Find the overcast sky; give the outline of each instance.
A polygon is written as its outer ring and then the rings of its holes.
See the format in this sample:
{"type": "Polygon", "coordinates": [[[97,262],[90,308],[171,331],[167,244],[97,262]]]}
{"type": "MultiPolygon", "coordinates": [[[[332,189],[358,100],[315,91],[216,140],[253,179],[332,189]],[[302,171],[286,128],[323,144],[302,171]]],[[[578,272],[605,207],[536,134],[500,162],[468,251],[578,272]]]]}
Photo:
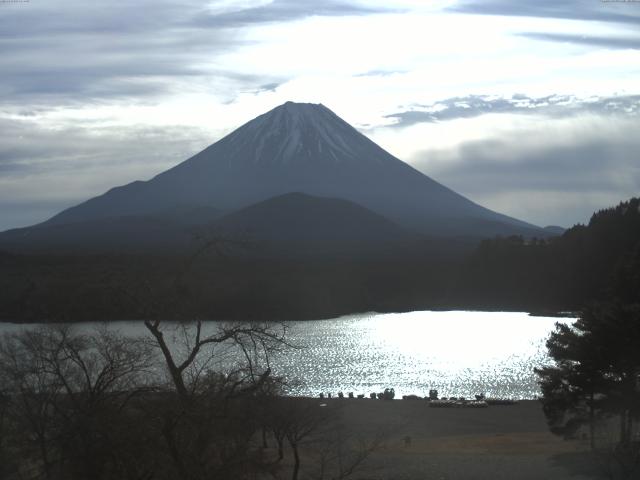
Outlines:
{"type": "Polygon", "coordinates": [[[394,1],[226,0],[207,2],[72,0],[0,1],[0,230],[33,224],[117,185],[148,178],[180,162],[252,118],[288,100],[324,104],[400,159],[484,206],[539,225],[569,225],[588,221],[591,212],[640,193],[640,2],[588,0],[533,0],[394,1]]]}

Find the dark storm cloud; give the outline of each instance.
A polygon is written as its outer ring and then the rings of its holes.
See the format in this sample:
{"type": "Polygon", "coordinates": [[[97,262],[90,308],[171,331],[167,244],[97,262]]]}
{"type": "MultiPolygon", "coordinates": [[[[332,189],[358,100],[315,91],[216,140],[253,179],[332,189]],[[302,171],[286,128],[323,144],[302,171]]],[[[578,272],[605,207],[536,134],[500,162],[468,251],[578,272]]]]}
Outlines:
{"type": "Polygon", "coordinates": [[[197,2],[179,4],[161,0],[140,0],[136,2],[92,2],[72,0],[64,3],[64,9],[56,2],[30,2],[19,7],[4,6],[0,14],[0,92],[4,105],[63,105],[123,98],[139,102],[176,88],[176,81],[187,80],[189,84],[203,84],[222,97],[233,96],[234,92],[255,89],[282,79],[238,73],[213,67],[215,57],[246,44],[238,27],[261,23],[290,21],[316,15],[364,15],[381,11],[345,2],[333,1],[326,2],[277,0],[262,6],[216,13],[197,2]]]}
{"type": "Polygon", "coordinates": [[[621,114],[634,116],[640,114],[640,95],[608,97],[581,99],[568,95],[557,95],[535,98],[519,94],[508,98],[498,98],[482,95],[474,95],[450,98],[428,105],[416,105],[413,109],[386,115],[386,118],[396,119],[395,127],[404,127],[423,122],[437,122],[463,118],[470,118],[491,113],[503,113],[542,114],[557,118],[569,116],[581,113],[621,114]]]}
{"type": "Polygon", "coordinates": [[[604,37],[584,35],[561,34],[547,33],[522,33],[521,36],[537,40],[584,45],[603,47],[609,49],[640,49],[640,37],[631,38],[615,37],[604,37]]]}
{"type": "Polygon", "coordinates": [[[473,0],[469,1],[463,1],[458,4],[448,8],[449,11],[462,13],[509,16],[522,16],[565,19],[622,23],[640,23],[640,10],[635,2],[606,1],[598,0],[538,0],[534,1],[512,0],[473,0]]]}

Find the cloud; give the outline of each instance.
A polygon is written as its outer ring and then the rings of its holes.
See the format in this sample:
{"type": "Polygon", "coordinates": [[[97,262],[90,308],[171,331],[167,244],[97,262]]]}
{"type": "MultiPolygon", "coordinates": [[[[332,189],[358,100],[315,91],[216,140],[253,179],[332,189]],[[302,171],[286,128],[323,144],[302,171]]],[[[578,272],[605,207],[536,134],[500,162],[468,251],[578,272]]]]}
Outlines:
{"type": "Polygon", "coordinates": [[[364,15],[387,11],[349,2],[331,1],[326,2],[277,0],[259,5],[216,11],[201,2],[176,3],[165,0],[142,0],[135,2],[92,2],[68,0],[63,7],[55,2],[33,2],[13,8],[3,7],[0,17],[0,92],[4,105],[37,105],[54,107],[110,101],[150,102],[165,94],[179,93],[181,89],[207,90],[225,98],[236,92],[257,89],[262,85],[283,81],[275,76],[237,72],[221,66],[216,59],[237,49],[251,44],[242,28],[272,22],[286,22],[314,16],[364,15]]]}
{"type": "Polygon", "coordinates": [[[596,115],[586,114],[577,118],[555,119],[542,123],[540,118],[532,119],[528,127],[520,126],[480,140],[463,142],[455,148],[422,151],[414,156],[412,163],[418,169],[485,206],[540,225],[555,224],[570,226],[579,221],[585,222],[594,210],[612,205],[637,194],[640,189],[640,170],[639,166],[640,138],[634,134],[640,122],[635,118],[616,116],[606,118],[596,115]]]}
{"type": "Polygon", "coordinates": [[[71,2],[63,9],[54,4],[42,5],[38,2],[32,2],[20,9],[4,9],[0,21],[0,70],[4,73],[0,79],[0,89],[6,104],[35,104],[55,106],[128,98],[140,101],[171,90],[174,86],[171,79],[188,77],[194,79],[198,76],[224,76],[224,72],[209,71],[202,63],[203,57],[225,51],[237,45],[239,41],[233,33],[216,31],[204,32],[199,28],[186,29],[180,24],[198,13],[199,8],[187,7],[179,9],[165,2],[143,0],[134,7],[117,2],[98,4],[91,2],[71,2]]]}
{"type": "Polygon", "coordinates": [[[256,91],[256,93],[265,92],[275,92],[280,85],[284,82],[273,82],[275,83],[271,83],[260,85],[256,91]]]}
{"type": "Polygon", "coordinates": [[[581,0],[570,0],[566,1],[550,0],[523,1],[503,0],[467,0],[447,8],[451,12],[485,15],[517,16],[551,18],[635,24],[640,23],[640,12],[635,3],[629,2],[581,0]]]}
{"type": "Polygon", "coordinates": [[[391,12],[396,10],[390,8],[370,7],[350,2],[331,0],[319,2],[315,0],[275,0],[262,5],[219,13],[213,13],[201,15],[193,21],[193,25],[204,27],[231,28],[266,23],[273,23],[297,20],[313,16],[339,16],[362,15],[391,12]]]}
{"type": "Polygon", "coordinates": [[[486,114],[499,113],[505,113],[542,114],[557,118],[587,113],[614,114],[623,114],[636,117],[640,114],[640,95],[632,95],[608,97],[598,97],[580,98],[570,95],[554,95],[537,98],[530,97],[522,94],[518,94],[508,98],[484,95],[473,95],[446,99],[427,105],[415,105],[412,109],[384,116],[397,122],[392,127],[404,127],[425,122],[438,122],[463,118],[471,118],[486,114]]]}
{"type": "MultiPolygon", "coordinates": [[[[367,133],[376,134],[375,126],[395,122],[394,128],[382,129],[391,141],[384,146],[408,158],[430,138],[430,158],[456,160],[458,150],[432,150],[481,137],[477,130],[456,128],[463,121],[482,123],[486,117],[544,118],[541,123],[597,114],[607,121],[621,117],[637,118],[639,97],[634,97],[637,53],[633,32],[639,12],[635,5],[603,3],[598,0],[560,2],[545,0],[518,5],[504,0],[466,1],[455,6],[460,12],[597,20],[602,22],[541,21],[534,18],[506,19],[440,12],[449,0],[428,4],[414,0],[395,2],[352,0],[218,0],[211,2],[151,0],[99,2],[68,0],[63,3],[35,1],[0,10],[0,205],[12,211],[0,219],[5,229],[25,211],[23,224],[35,222],[67,206],[134,179],[144,179],[186,158],[222,133],[287,100],[322,102],[356,125],[374,126],[367,133]],[[440,127],[440,137],[419,137],[410,131],[440,127]],[[594,52],[574,45],[601,47],[617,50],[594,52]],[[397,5],[412,13],[398,16],[397,5]],[[557,92],[594,97],[548,95],[557,92]],[[403,135],[411,141],[392,143],[403,135]],[[474,92],[498,94],[494,96],[468,94],[474,92]],[[616,91],[628,96],[612,97],[616,91]]],[[[510,151],[511,143],[487,130],[479,133],[499,142],[495,151],[510,151]]],[[[454,178],[453,170],[441,170],[454,178]]],[[[491,145],[477,144],[479,150],[491,145]]]]}
{"type": "Polygon", "coordinates": [[[640,37],[611,37],[567,34],[551,33],[538,33],[531,32],[519,34],[520,36],[537,40],[564,43],[602,47],[609,49],[640,49],[640,37]]]}
{"type": "Polygon", "coordinates": [[[114,186],[128,183],[135,179],[147,179],[196,153],[211,142],[211,134],[202,129],[181,126],[151,127],[142,125],[123,127],[103,127],[96,131],[90,123],[81,127],[47,128],[32,120],[0,117],[0,204],[4,213],[0,218],[0,230],[37,223],[70,206],[102,193],[114,186]]]}
{"type": "Polygon", "coordinates": [[[407,73],[407,70],[390,70],[376,69],[378,70],[373,70],[361,73],[355,75],[355,77],[386,77],[398,74],[403,74],[407,73]]]}
{"type": "Polygon", "coordinates": [[[69,0],[62,6],[55,2],[30,2],[20,6],[1,7],[0,25],[0,198],[3,212],[0,229],[38,222],[66,207],[101,193],[114,186],[149,177],[181,161],[212,142],[212,135],[198,125],[218,128],[224,112],[227,129],[233,123],[224,107],[248,92],[254,96],[273,93],[289,79],[284,76],[256,71],[245,63],[231,62],[225,57],[243,48],[255,46],[260,40],[246,31],[250,28],[275,23],[290,22],[314,16],[357,16],[389,11],[386,7],[373,8],[363,2],[294,0],[222,2],[175,2],[167,0],[141,0],[134,2],[93,2],[69,0]],[[158,109],[164,114],[157,125],[158,109]]]}
{"type": "MultiPolygon", "coordinates": [[[[277,91],[279,87],[280,87],[286,83],[286,81],[275,81],[268,83],[262,84],[257,86],[257,88],[252,89],[247,92],[239,92],[239,94],[246,93],[249,93],[254,95],[258,95],[264,93],[273,93],[277,91]]],[[[238,97],[234,97],[232,101],[233,102],[237,101],[239,96],[238,97]]]]}

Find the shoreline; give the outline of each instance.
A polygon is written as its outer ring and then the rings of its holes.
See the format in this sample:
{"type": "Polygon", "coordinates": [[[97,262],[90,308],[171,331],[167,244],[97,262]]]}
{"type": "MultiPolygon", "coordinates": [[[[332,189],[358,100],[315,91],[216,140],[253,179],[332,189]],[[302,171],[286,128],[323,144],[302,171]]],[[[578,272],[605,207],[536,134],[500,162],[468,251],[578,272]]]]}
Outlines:
{"type": "MultiPolygon", "coordinates": [[[[285,392],[291,396],[317,397],[322,392],[364,394],[366,398],[373,392],[381,392],[387,387],[395,387],[396,399],[406,395],[427,396],[430,389],[437,389],[440,396],[472,399],[483,392],[487,397],[535,400],[541,393],[533,371],[535,358],[545,359],[544,342],[558,320],[551,318],[532,318],[525,313],[453,311],[418,311],[407,314],[373,314],[307,322],[285,323],[282,331],[279,324],[273,324],[295,347],[271,359],[274,375],[285,377],[293,382],[285,392]]],[[[111,322],[91,322],[69,325],[80,333],[91,335],[95,327],[118,331],[129,337],[149,337],[142,321],[115,321],[111,322]]],[[[5,323],[0,325],[0,331],[7,332],[34,329],[40,325],[5,323]]],[[[214,331],[219,323],[211,322],[202,327],[205,332],[214,331]]],[[[165,322],[166,331],[172,332],[179,322],[165,322]]]]}
{"type": "Polygon", "coordinates": [[[520,480],[559,480],[570,478],[577,480],[592,478],[574,471],[577,457],[583,467],[589,460],[588,444],[581,440],[565,440],[550,433],[540,403],[535,400],[523,400],[513,405],[482,408],[429,408],[427,401],[383,401],[314,398],[313,400],[341,413],[341,425],[359,439],[370,440],[380,435],[383,439],[381,447],[372,453],[355,479],[412,479],[435,478],[449,480],[511,480],[516,474],[520,480]]]}
{"type": "MultiPolygon", "coordinates": [[[[416,312],[448,312],[487,313],[518,313],[525,314],[530,317],[547,318],[577,318],[580,312],[566,311],[551,311],[516,309],[486,308],[479,309],[459,307],[432,307],[434,308],[387,310],[375,311],[371,310],[342,313],[334,316],[325,316],[321,315],[311,318],[286,319],[282,320],[270,319],[258,320],[254,318],[240,319],[200,319],[203,323],[226,322],[243,323],[272,323],[277,324],[295,322],[308,322],[334,320],[344,319],[345,317],[411,313],[416,312]]],[[[131,319],[93,320],[49,321],[41,321],[6,319],[0,318],[0,324],[17,325],[69,325],[87,323],[104,323],[145,322],[144,318],[131,319]]],[[[163,319],[164,322],[183,322],[186,320],[176,319],[163,319]]]]}

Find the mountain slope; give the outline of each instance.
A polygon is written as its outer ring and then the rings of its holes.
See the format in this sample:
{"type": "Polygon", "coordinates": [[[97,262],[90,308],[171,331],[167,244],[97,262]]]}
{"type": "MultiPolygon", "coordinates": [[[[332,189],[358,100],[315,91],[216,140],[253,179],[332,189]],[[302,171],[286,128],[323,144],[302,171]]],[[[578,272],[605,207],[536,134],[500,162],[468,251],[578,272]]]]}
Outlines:
{"type": "Polygon", "coordinates": [[[13,229],[0,233],[0,247],[15,252],[44,252],[71,253],[119,252],[142,253],[183,250],[194,247],[196,227],[215,221],[222,215],[221,211],[208,207],[196,207],[192,208],[177,208],[145,215],[129,215],[106,217],[99,217],[67,223],[46,222],[32,227],[13,229]]]}
{"type": "Polygon", "coordinates": [[[227,211],[232,211],[275,196],[291,192],[299,192],[323,197],[340,198],[355,202],[402,225],[431,235],[485,237],[500,234],[546,235],[542,229],[481,207],[424,175],[385,151],[322,105],[287,102],[247,123],[193,157],[145,182],[139,181],[117,188],[62,212],[45,223],[60,224],[128,215],[145,215],[154,212],[194,205],[205,205],[227,211]]]}
{"type": "Polygon", "coordinates": [[[11,230],[0,233],[0,247],[9,251],[25,253],[80,253],[115,252],[146,253],[189,248],[193,243],[193,236],[185,226],[178,223],[157,218],[131,215],[131,216],[101,218],[62,224],[42,224],[38,226],[11,230]]]}
{"type": "Polygon", "coordinates": [[[425,238],[406,230],[383,217],[365,208],[347,200],[316,197],[300,193],[289,193],[260,202],[230,214],[215,222],[213,230],[235,238],[247,238],[252,244],[253,250],[249,254],[296,257],[331,256],[350,255],[348,256],[391,255],[397,256],[410,252],[417,252],[425,243],[425,238]]]}

